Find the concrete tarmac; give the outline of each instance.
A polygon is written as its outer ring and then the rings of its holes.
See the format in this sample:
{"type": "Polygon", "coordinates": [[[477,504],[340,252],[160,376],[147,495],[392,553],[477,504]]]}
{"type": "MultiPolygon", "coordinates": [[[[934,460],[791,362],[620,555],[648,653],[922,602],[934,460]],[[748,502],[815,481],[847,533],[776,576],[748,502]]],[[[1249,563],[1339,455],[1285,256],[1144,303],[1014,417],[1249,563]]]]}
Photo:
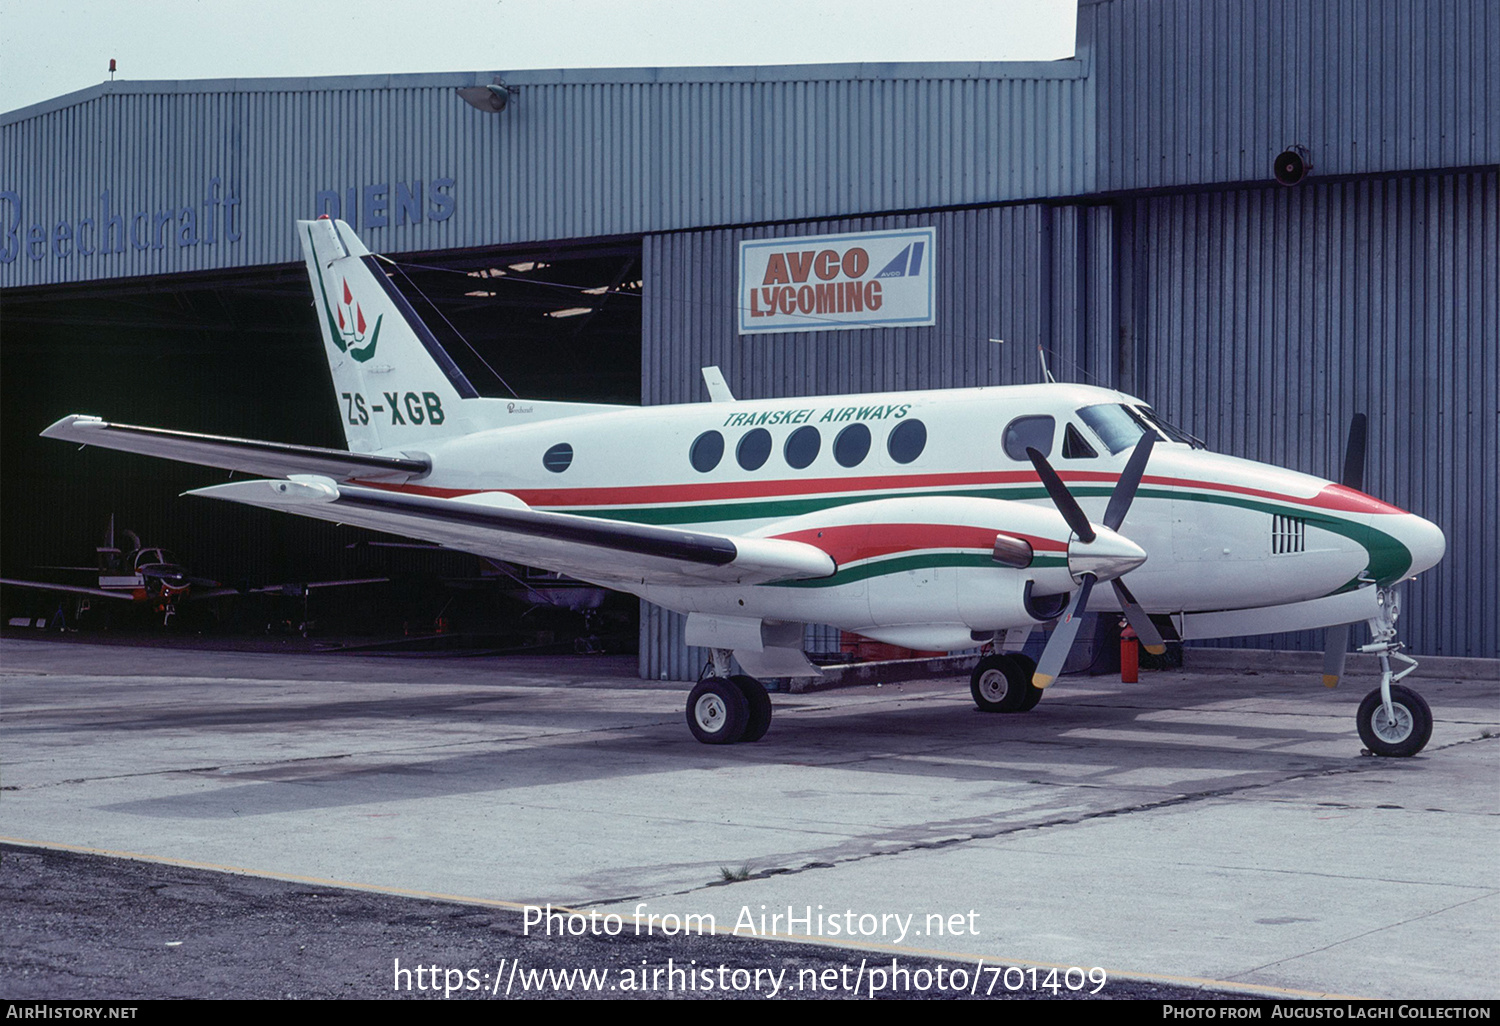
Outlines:
{"type": "Polygon", "coordinates": [[[1353,709],[1374,680],[1351,678],[1335,693],[1288,673],[1148,672],[1139,685],[1065,677],[1031,714],[1000,716],[975,711],[964,680],[921,681],[775,697],[776,720],[760,744],[700,746],[684,726],[685,687],[636,680],[633,658],[423,658],[210,651],[4,639],[0,650],[0,841],[112,853],[271,877],[492,904],[561,906],[621,915],[626,930],[672,934],[687,920],[742,934],[847,945],[875,953],[1063,967],[1265,995],[1488,999],[1500,991],[1500,690],[1494,680],[1408,679],[1431,703],[1437,720],[1430,746],[1413,760],[1361,756],[1353,709]]]}

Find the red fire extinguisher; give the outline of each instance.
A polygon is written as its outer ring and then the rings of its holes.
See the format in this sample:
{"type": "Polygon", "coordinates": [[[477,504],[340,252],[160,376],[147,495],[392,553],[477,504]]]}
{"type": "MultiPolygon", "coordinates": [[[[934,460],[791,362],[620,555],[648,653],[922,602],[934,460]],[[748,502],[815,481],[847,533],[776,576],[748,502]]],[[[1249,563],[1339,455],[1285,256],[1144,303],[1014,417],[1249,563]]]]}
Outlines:
{"type": "Polygon", "coordinates": [[[1139,648],[1137,636],[1128,623],[1122,623],[1120,646],[1121,683],[1137,683],[1139,672],[1139,648]]]}

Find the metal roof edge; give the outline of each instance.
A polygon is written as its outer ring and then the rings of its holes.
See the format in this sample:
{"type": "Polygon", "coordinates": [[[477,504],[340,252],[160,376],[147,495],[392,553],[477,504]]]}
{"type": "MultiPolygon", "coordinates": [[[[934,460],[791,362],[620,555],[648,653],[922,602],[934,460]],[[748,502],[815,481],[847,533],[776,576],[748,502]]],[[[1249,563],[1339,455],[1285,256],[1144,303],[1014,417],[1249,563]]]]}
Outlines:
{"type": "Polygon", "coordinates": [[[432,72],[368,75],[170,80],[120,80],[102,83],[0,114],[0,125],[7,125],[112,95],[269,92],[461,86],[484,84],[499,79],[516,86],[624,83],[784,82],[830,80],[973,79],[1080,79],[1087,75],[1087,63],[1074,57],[1054,61],[884,62],[791,65],[628,68],[540,69],[432,72]]]}

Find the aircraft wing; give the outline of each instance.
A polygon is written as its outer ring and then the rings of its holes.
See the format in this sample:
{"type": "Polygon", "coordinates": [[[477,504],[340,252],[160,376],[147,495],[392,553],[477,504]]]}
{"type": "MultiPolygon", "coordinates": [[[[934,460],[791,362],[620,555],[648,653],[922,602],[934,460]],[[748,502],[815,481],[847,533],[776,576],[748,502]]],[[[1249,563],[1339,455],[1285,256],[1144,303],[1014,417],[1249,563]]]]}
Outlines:
{"type": "Polygon", "coordinates": [[[245,594],[278,594],[289,597],[300,597],[311,591],[328,588],[358,586],[391,582],[390,577],[368,577],[354,579],[285,583],[260,586],[248,589],[245,594]]]}
{"type": "Polygon", "coordinates": [[[62,418],[41,432],[41,436],[260,475],[318,474],[340,481],[352,477],[385,477],[400,481],[425,474],[430,468],[427,460],[356,453],[343,450],[218,436],[107,422],[94,416],[72,415],[62,418]]]}
{"type": "Polygon", "coordinates": [[[0,578],[0,585],[5,585],[36,590],[84,595],[115,600],[134,601],[131,591],[117,590],[108,590],[81,586],[0,578]]]}
{"type": "Polygon", "coordinates": [[[327,478],[299,475],[289,480],[241,481],[198,489],[187,494],[229,500],[425,540],[487,557],[552,569],[591,583],[627,588],[630,583],[717,584],[753,584],[831,576],[838,566],[823,550],[801,542],[722,535],[535,510],[507,493],[488,493],[469,499],[447,499],[337,483],[327,478]]]}

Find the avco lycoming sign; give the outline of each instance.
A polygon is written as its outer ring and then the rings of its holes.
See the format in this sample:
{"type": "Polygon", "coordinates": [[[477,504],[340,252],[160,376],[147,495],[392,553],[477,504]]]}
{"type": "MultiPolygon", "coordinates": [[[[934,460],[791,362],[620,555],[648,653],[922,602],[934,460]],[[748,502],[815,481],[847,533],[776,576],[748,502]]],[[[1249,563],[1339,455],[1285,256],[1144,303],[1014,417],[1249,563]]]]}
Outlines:
{"type": "Polygon", "coordinates": [[[739,243],[739,333],[798,332],[897,326],[918,326],[935,324],[933,256],[936,230],[932,227],[897,231],[756,240],[739,243]]]}

